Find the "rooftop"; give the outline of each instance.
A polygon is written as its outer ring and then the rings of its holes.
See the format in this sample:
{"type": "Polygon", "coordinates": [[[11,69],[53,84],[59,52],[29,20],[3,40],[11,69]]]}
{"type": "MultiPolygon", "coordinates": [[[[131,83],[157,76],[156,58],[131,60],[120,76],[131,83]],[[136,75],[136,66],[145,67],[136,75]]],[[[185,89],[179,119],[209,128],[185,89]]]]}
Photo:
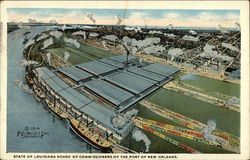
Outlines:
{"type": "Polygon", "coordinates": [[[156,74],[156,73],[141,69],[142,68],[135,67],[131,67],[127,69],[129,70],[128,71],[141,76],[144,77],[148,78],[155,81],[159,82],[165,79],[167,77],[162,75],[156,74]]]}
{"type": "Polygon", "coordinates": [[[98,75],[106,73],[117,69],[117,68],[101,62],[97,61],[89,61],[91,62],[81,63],[83,64],[78,64],[77,67],[78,67],[93,74],[98,75]]]}
{"type": "Polygon", "coordinates": [[[120,71],[122,72],[117,72],[107,76],[105,76],[105,79],[115,84],[132,92],[136,94],[139,94],[145,90],[149,88],[155,84],[156,84],[156,82],[147,78],[134,74],[130,72],[124,71],[120,71]]]}
{"type": "Polygon", "coordinates": [[[42,78],[44,80],[54,77],[56,77],[56,75],[47,68],[45,67],[38,67],[40,68],[35,68],[35,70],[38,74],[40,78],[42,78]]]}
{"type": "Polygon", "coordinates": [[[121,129],[119,129],[115,128],[111,122],[111,118],[115,115],[115,112],[107,108],[106,108],[99,104],[95,102],[92,102],[79,110],[87,114],[91,117],[102,123],[107,127],[117,132],[122,135],[123,134],[124,134],[127,129],[131,126],[132,122],[131,120],[121,129]]]}
{"type": "Polygon", "coordinates": [[[148,65],[142,68],[145,70],[159,74],[165,76],[170,76],[178,71],[179,71],[179,69],[175,67],[159,63],[153,63],[149,65],[148,65]]]}
{"type": "Polygon", "coordinates": [[[103,59],[97,60],[99,61],[107,64],[115,67],[120,68],[125,67],[123,66],[125,65],[120,62],[118,62],[108,58],[103,59]]]}
{"type": "MultiPolygon", "coordinates": [[[[109,59],[122,63],[126,62],[127,58],[127,55],[123,55],[125,54],[121,55],[109,57],[109,59]]],[[[130,56],[129,54],[128,58],[128,62],[129,61],[133,59],[135,59],[135,57],[134,56],[130,56]]]]}
{"type": "Polygon", "coordinates": [[[74,89],[72,88],[67,88],[67,89],[59,91],[58,94],[61,96],[67,101],[71,104],[78,108],[80,108],[89,103],[93,101],[91,100],[85,96],[74,89]]]}
{"type": "Polygon", "coordinates": [[[84,80],[84,79],[92,77],[93,75],[76,67],[75,66],[72,66],[68,67],[64,67],[59,69],[60,73],[61,72],[72,79],[77,82],[77,81],[84,80]]]}
{"type": "Polygon", "coordinates": [[[71,86],[69,86],[69,85],[64,82],[64,81],[57,77],[55,77],[48,79],[44,79],[45,83],[49,86],[51,87],[54,92],[58,92],[71,86]]]}
{"type": "Polygon", "coordinates": [[[97,79],[88,82],[84,84],[84,86],[90,89],[102,97],[103,97],[118,106],[120,105],[120,104],[128,99],[133,97],[133,94],[130,93],[114,85],[103,80],[97,79]]]}

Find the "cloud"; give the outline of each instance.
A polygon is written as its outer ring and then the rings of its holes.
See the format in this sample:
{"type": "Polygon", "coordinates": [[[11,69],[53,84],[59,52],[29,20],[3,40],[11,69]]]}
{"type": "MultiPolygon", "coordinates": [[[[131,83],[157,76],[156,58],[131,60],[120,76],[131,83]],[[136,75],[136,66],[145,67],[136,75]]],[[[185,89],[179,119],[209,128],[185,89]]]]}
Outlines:
{"type": "Polygon", "coordinates": [[[21,22],[19,21],[27,22],[27,19],[31,18],[40,21],[47,22],[52,19],[55,19],[58,23],[67,24],[93,24],[93,21],[89,20],[86,16],[91,12],[95,20],[96,24],[117,24],[119,21],[126,25],[146,25],[150,25],[167,26],[171,23],[175,26],[195,26],[206,27],[210,26],[215,27],[219,24],[225,27],[234,27],[235,22],[240,23],[240,14],[227,10],[218,12],[213,10],[209,11],[197,11],[189,10],[191,11],[183,10],[176,10],[172,11],[166,10],[159,10],[155,11],[149,10],[127,10],[125,15],[121,16],[120,19],[116,16],[121,14],[125,11],[121,10],[117,11],[103,10],[99,10],[91,9],[93,10],[75,9],[18,9],[20,10],[14,9],[8,11],[8,21],[21,22]]]}
{"type": "Polygon", "coordinates": [[[168,21],[174,21],[182,19],[180,14],[174,13],[168,13],[164,15],[164,19],[166,19],[168,21]]]}

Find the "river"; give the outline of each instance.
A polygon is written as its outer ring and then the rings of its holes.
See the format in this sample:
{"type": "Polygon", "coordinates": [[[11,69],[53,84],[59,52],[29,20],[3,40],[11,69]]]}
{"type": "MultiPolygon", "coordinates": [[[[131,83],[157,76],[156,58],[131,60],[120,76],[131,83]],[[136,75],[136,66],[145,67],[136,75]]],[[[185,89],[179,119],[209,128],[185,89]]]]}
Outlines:
{"type": "Polygon", "coordinates": [[[93,148],[89,149],[89,145],[86,143],[70,130],[68,125],[65,121],[60,119],[53,114],[41,104],[36,101],[32,94],[27,93],[21,88],[14,83],[15,80],[20,80],[26,83],[24,75],[25,73],[24,67],[19,66],[19,62],[23,57],[22,53],[24,48],[23,41],[24,38],[23,33],[30,31],[31,33],[27,35],[29,39],[34,37],[37,34],[46,30],[46,27],[38,27],[31,27],[30,30],[22,28],[14,31],[8,34],[7,41],[8,48],[7,49],[8,54],[7,93],[7,152],[47,152],[58,153],[75,152],[80,153],[99,152],[99,151],[93,148]]]}

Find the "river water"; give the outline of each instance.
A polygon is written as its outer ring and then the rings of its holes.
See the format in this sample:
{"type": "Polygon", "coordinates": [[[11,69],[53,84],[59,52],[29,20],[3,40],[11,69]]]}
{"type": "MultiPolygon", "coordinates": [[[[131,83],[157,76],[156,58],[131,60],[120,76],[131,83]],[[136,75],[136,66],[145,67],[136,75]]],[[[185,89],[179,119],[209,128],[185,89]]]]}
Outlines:
{"type": "Polygon", "coordinates": [[[32,94],[27,93],[21,88],[14,83],[15,80],[20,80],[26,83],[24,75],[25,73],[25,69],[19,65],[19,60],[23,58],[23,54],[22,53],[25,45],[23,45],[23,33],[29,31],[32,33],[28,34],[28,38],[33,38],[37,34],[46,30],[46,27],[31,27],[31,30],[23,29],[19,29],[8,34],[7,41],[8,49],[8,62],[7,85],[7,152],[50,152],[54,153],[56,152],[61,153],[72,152],[83,153],[96,152],[100,152],[93,148],[89,149],[90,146],[69,129],[68,123],[60,119],[53,114],[46,108],[41,104],[36,101],[32,94]]]}

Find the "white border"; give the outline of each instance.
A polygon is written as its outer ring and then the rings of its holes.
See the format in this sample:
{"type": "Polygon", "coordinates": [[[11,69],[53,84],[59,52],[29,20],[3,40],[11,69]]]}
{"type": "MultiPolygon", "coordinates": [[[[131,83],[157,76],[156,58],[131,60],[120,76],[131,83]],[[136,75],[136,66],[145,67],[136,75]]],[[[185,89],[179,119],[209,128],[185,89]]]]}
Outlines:
{"type": "MultiPolygon", "coordinates": [[[[224,160],[228,159],[233,160],[244,160],[250,159],[249,152],[249,132],[250,134],[249,125],[249,86],[249,1],[163,1],[155,1],[157,2],[149,1],[121,1],[117,2],[113,1],[60,1],[62,2],[54,1],[5,1],[1,3],[1,50],[0,69],[1,73],[0,84],[1,88],[0,92],[1,96],[0,98],[1,106],[1,125],[0,140],[1,144],[0,148],[1,154],[0,159],[13,159],[13,153],[6,153],[6,118],[7,78],[7,33],[7,25],[6,8],[91,8],[124,9],[134,9],[138,8],[143,9],[239,9],[241,16],[241,64],[241,72],[242,76],[241,83],[241,154],[165,154],[168,155],[176,155],[180,159],[199,159],[206,160],[210,159],[213,160],[217,159],[224,160]]],[[[88,153],[84,154],[63,154],[52,154],[55,155],[89,155],[88,153]]],[[[37,154],[33,153],[32,155],[43,155],[45,154],[37,154]]],[[[158,155],[156,154],[146,154],[149,155],[158,155]]],[[[51,153],[49,153],[45,155],[51,155],[51,153]]],[[[126,154],[118,154],[121,155],[128,155],[126,154]]]]}

